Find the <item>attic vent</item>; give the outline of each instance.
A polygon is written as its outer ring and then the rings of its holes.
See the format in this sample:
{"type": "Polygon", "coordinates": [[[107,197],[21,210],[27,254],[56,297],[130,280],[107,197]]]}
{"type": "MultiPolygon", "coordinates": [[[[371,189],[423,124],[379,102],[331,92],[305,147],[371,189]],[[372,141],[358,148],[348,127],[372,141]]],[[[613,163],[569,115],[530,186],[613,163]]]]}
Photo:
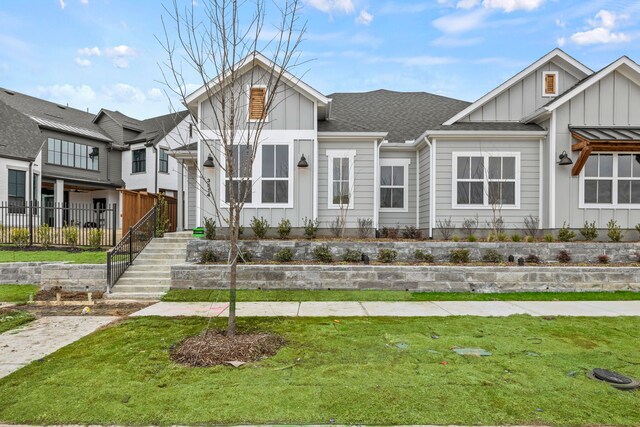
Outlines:
{"type": "Polygon", "coordinates": [[[543,96],[548,97],[558,96],[558,72],[553,71],[551,72],[543,72],[543,96]]]}
{"type": "Polygon", "coordinates": [[[265,117],[265,109],[266,87],[252,87],[250,90],[249,117],[250,120],[263,120],[265,117]]]}
{"type": "Polygon", "coordinates": [[[5,93],[12,96],[16,94],[15,93],[11,91],[8,90],[4,90],[5,93]]]}
{"type": "Polygon", "coordinates": [[[57,105],[58,108],[63,109],[63,110],[67,108],[68,107],[66,107],[62,105],[57,105]]]}

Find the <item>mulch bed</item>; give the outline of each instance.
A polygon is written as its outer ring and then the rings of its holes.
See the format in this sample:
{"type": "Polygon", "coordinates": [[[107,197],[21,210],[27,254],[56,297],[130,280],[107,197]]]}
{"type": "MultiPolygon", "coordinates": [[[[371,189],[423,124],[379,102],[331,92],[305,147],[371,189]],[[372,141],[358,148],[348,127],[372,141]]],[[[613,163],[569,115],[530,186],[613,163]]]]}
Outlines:
{"type": "MultiPolygon", "coordinates": [[[[90,309],[88,316],[114,316],[123,317],[140,310],[152,304],[154,302],[130,303],[107,303],[96,302],[95,305],[88,306],[90,309]]],[[[85,306],[81,305],[70,306],[58,305],[30,305],[20,305],[17,309],[30,312],[37,317],[52,316],[83,316],[83,310],[85,306]]]]}
{"type": "MultiPolygon", "coordinates": [[[[61,293],[61,301],[87,301],[88,299],[87,292],[80,292],[64,291],[57,288],[53,288],[48,290],[40,290],[35,296],[35,301],[56,301],[57,293],[61,293]]],[[[92,292],[92,300],[98,300],[103,298],[103,292],[97,291],[92,292]]]]}
{"type": "Polygon", "coordinates": [[[206,367],[227,364],[231,362],[253,362],[276,354],[278,350],[286,344],[285,339],[277,335],[265,333],[239,334],[231,337],[226,335],[224,331],[212,330],[207,330],[201,334],[187,338],[171,350],[170,356],[175,362],[192,367],[206,367]]]}

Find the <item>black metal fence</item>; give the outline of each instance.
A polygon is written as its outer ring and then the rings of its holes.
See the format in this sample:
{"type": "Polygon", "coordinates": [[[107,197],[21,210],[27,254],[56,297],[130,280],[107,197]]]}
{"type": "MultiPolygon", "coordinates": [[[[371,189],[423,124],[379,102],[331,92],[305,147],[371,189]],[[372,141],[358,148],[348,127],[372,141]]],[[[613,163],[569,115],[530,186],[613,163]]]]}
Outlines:
{"type": "Polygon", "coordinates": [[[0,202],[0,244],[16,244],[22,246],[40,245],[63,246],[114,246],[116,242],[117,220],[117,208],[116,204],[110,205],[70,204],[66,203],[54,204],[43,206],[35,202],[29,201],[24,203],[18,203],[0,202]]]}
{"type": "Polygon", "coordinates": [[[157,205],[154,205],[122,238],[107,254],[107,271],[108,293],[113,286],[156,234],[157,205]]]}

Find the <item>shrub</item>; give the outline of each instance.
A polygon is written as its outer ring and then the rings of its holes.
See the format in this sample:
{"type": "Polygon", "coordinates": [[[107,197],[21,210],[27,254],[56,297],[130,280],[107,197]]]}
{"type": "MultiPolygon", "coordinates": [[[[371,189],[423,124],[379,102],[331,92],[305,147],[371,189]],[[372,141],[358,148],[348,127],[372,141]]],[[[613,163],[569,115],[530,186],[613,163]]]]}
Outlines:
{"type": "Polygon", "coordinates": [[[313,250],[314,259],[319,262],[326,263],[332,263],[333,261],[333,255],[328,246],[326,245],[322,245],[317,247],[313,250]]]}
{"type": "Polygon", "coordinates": [[[468,238],[476,233],[479,223],[478,215],[476,214],[477,215],[473,218],[465,218],[462,224],[462,228],[463,232],[467,237],[468,238]]]}
{"type": "Polygon", "coordinates": [[[469,235],[467,239],[469,243],[470,242],[475,242],[477,241],[477,237],[473,234],[472,234],[470,235],[469,235]]]}
{"type": "Polygon", "coordinates": [[[524,232],[526,236],[531,237],[535,240],[538,236],[540,232],[540,227],[539,229],[540,222],[539,217],[535,217],[532,215],[528,215],[530,216],[524,218],[524,232]]]}
{"type": "Polygon", "coordinates": [[[253,231],[254,235],[259,239],[264,239],[268,231],[269,225],[268,221],[262,217],[258,218],[254,216],[251,221],[250,226],[253,231]]]}
{"type": "Polygon", "coordinates": [[[497,236],[497,240],[501,242],[505,242],[506,241],[508,237],[506,233],[502,232],[498,232],[497,236]]]}
{"type": "Polygon", "coordinates": [[[252,261],[253,259],[253,254],[251,251],[247,250],[239,250],[238,255],[238,262],[241,263],[247,263],[252,261]]]}
{"type": "Polygon", "coordinates": [[[529,243],[531,243],[535,242],[535,238],[532,236],[528,235],[527,237],[526,235],[525,241],[529,243]]]}
{"type": "Polygon", "coordinates": [[[422,239],[422,231],[416,227],[414,226],[405,226],[403,231],[402,232],[402,237],[406,239],[409,239],[418,240],[422,239]]]}
{"type": "Polygon", "coordinates": [[[170,224],[168,213],[168,204],[165,198],[163,193],[159,193],[157,197],[156,206],[156,237],[162,238],[168,229],[170,224]]]}
{"type": "Polygon", "coordinates": [[[553,234],[549,233],[548,233],[546,234],[545,234],[544,238],[546,242],[550,243],[554,241],[554,237],[553,234]]]}
{"type": "Polygon", "coordinates": [[[565,250],[561,250],[556,257],[557,260],[561,263],[567,263],[571,262],[572,258],[570,252],[569,252],[565,250]]]}
{"type": "Polygon", "coordinates": [[[482,258],[483,262],[494,263],[500,263],[504,262],[504,257],[494,249],[490,249],[485,252],[485,253],[482,258]]]}
{"type": "Polygon", "coordinates": [[[77,227],[73,225],[69,226],[65,225],[62,230],[62,233],[64,241],[73,248],[75,248],[77,244],[79,235],[79,231],[77,227]]]}
{"type": "Polygon", "coordinates": [[[341,256],[344,262],[353,263],[358,263],[362,261],[362,252],[355,250],[347,249],[345,253],[341,256]]]}
{"type": "Polygon", "coordinates": [[[330,222],[329,228],[334,237],[339,238],[343,237],[343,231],[344,233],[346,219],[338,215],[335,219],[330,222]]]}
{"type": "Polygon", "coordinates": [[[557,239],[562,242],[567,242],[574,238],[575,238],[576,234],[567,227],[565,222],[562,227],[558,230],[557,239]]]}
{"type": "Polygon", "coordinates": [[[454,232],[455,228],[452,220],[450,216],[449,218],[437,221],[437,227],[439,230],[444,240],[449,240],[452,236],[454,232]]]}
{"type": "Polygon", "coordinates": [[[217,226],[215,220],[212,218],[205,217],[204,220],[204,236],[206,240],[215,240],[217,231],[217,226]]]}
{"type": "Polygon", "coordinates": [[[470,260],[470,251],[467,249],[455,249],[449,251],[449,261],[453,263],[468,263],[470,260]]]}
{"type": "Polygon", "coordinates": [[[370,218],[357,218],[358,228],[358,236],[363,239],[371,237],[373,233],[373,220],[370,218]]]}
{"type": "Polygon", "coordinates": [[[430,253],[425,252],[419,249],[414,252],[414,257],[417,261],[424,262],[433,263],[435,259],[434,260],[434,256],[430,253]]]}
{"type": "Polygon", "coordinates": [[[452,241],[457,242],[461,241],[460,240],[460,237],[456,235],[455,234],[452,238],[452,241]]]}
{"type": "MultiPolygon", "coordinates": [[[[640,232],[640,224],[636,224],[635,227],[636,230],[639,234],[640,232]]],[[[2,228],[1,223],[0,225],[0,231],[2,228]]]]}
{"type": "Polygon", "coordinates": [[[595,240],[598,236],[598,232],[597,230],[595,221],[591,222],[585,221],[583,228],[580,230],[580,234],[584,237],[585,240],[590,241],[595,240]]]}
{"type": "Polygon", "coordinates": [[[10,239],[13,244],[20,248],[24,248],[29,245],[30,240],[30,236],[28,228],[15,228],[11,230],[10,239]]]}
{"type": "Polygon", "coordinates": [[[304,234],[307,238],[312,239],[316,238],[320,223],[321,222],[317,219],[313,220],[306,217],[305,217],[303,221],[304,227],[304,234]]]}
{"type": "Polygon", "coordinates": [[[48,248],[51,244],[52,239],[51,236],[51,229],[49,225],[47,224],[43,224],[42,226],[38,227],[37,232],[37,237],[39,242],[42,246],[44,248],[48,248]]]}
{"type": "Polygon", "coordinates": [[[540,257],[534,254],[530,254],[525,258],[525,262],[527,263],[536,264],[540,264],[541,262],[541,261],[540,257]]]}
{"type": "Polygon", "coordinates": [[[512,242],[520,242],[521,240],[521,236],[518,234],[513,234],[511,237],[512,242]]]}
{"type": "Polygon", "coordinates": [[[612,219],[607,223],[607,235],[611,241],[618,242],[622,239],[623,235],[622,230],[621,232],[621,227],[617,225],[617,221],[612,219]]]}
{"type": "Polygon", "coordinates": [[[283,248],[274,254],[274,260],[281,263],[291,262],[293,259],[293,253],[291,249],[287,248],[283,248]]]}
{"type": "Polygon", "coordinates": [[[99,228],[94,228],[96,229],[91,229],[88,234],[88,239],[89,245],[91,248],[98,249],[102,246],[102,242],[104,234],[103,230],[99,228]]]}
{"type": "Polygon", "coordinates": [[[380,234],[382,238],[397,239],[398,239],[400,233],[398,227],[383,227],[380,234]]]}
{"type": "Polygon", "coordinates": [[[279,222],[277,232],[280,238],[280,239],[284,239],[288,238],[291,232],[292,226],[291,228],[291,223],[289,219],[284,218],[279,222]]]}
{"type": "Polygon", "coordinates": [[[392,249],[380,249],[378,253],[378,258],[377,256],[378,261],[385,263],[394,263],[397,257],[397,251],[396,251],[392,249]]]}
{"type": "Polygon", "coordinates": [[[608,255],[604,254],[600,255],[599,254],[598,259],[599,263],[603,264],[607,264],[610,262],[610,258],[608,255]]]}
{"type": "Polygon", "coordinates": [[[202,264],[206,264],[218,262],[219,258],[218,254],[214,251],[209,249],[204,249],[201,254],[200,261],[202,264]]]}

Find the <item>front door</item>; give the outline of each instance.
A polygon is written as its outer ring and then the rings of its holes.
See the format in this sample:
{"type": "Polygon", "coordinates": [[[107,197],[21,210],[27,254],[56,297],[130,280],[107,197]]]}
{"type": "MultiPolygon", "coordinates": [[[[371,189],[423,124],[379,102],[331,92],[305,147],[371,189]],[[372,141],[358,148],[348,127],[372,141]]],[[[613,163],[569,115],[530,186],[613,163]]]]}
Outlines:
{"type": "Polygon", "coordinates": [[[54,197],[53,190],[45,189],[41,189],[41,196],[42,214],[41,216],[43,225],[49,225],[50,227],[54,227],[55,220],[54,197]]]}

